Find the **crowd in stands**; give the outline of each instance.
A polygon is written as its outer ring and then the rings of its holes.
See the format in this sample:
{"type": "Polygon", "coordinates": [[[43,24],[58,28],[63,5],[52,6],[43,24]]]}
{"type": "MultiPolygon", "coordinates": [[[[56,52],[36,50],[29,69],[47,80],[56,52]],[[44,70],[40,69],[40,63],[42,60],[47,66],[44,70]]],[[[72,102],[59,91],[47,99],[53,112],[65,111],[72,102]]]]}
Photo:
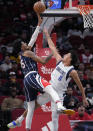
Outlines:
{"type": "MultiPolygon", "coordinates": [[[[37,23],[37,17],[34,11],[33,10],[33,5],[36,1],[26,0],[0,0],[0,107],[2,111],[12,111],[14,107],[15,108],[23,108],[25,98],[24,97],[23,80],[23,76],[20,65],[19,58],[19,45],[21,41],[28,42],[33,31],[37,23]]],[[[84,31],[82,17],[78,17],[66,19],[62,22],[54,27],[53,32],[57,32],[57,46],[59,50],[62,55],[71,49],[73,49],[78,57],[78,61],[76,67],[78,71],[79,76],[85,90],[86,95],[89,103],[89,107],[86,108],[87,113],[91,114],[93,120],[93,45],[92,47],[93,41],[93,29],[85,29],[84,31]]],[[[64,95],[64,105],[67,108],[75,109],[76,110],[78,103],[82,102],[82,99],[81,94],[76,85],[73,81],[71,81],[67,89],[67,91],[64,95]]],[[[80,111],[80,107],[82,108],[82,112],[86,111],[85,110],[85,106],[84,108],[81,104],[78,108],[78,112],[80,111]]],[[[80,118],[77,113],[76,116],[75,116],[70,119],[80,119],[80,118]]],[[[90,117],[85,117],[85,119],[89,118],[90,117]]]]}

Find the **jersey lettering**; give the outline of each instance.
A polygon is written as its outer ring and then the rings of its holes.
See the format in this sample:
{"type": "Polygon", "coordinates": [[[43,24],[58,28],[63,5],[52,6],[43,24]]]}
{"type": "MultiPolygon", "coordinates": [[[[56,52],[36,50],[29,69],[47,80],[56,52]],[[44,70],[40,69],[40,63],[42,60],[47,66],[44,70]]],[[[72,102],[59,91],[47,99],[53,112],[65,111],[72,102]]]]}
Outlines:
{"type": "Polygon", "coordinates": [[[60,82],[62,80],[63,76],[61,74],[58,79],[60,82]]]}
{"type": "Polygon", "coordinates": [[[65,73],[60,67],[57,67],[56,70],[62,75],[66,74],[65,73]]]}
{"type": "Polygon", "coordinates": [[[60,82],[65,74],[65,72],[59,67],[57,67],[56,70],[61,74],[58,79],[60,82]]]}

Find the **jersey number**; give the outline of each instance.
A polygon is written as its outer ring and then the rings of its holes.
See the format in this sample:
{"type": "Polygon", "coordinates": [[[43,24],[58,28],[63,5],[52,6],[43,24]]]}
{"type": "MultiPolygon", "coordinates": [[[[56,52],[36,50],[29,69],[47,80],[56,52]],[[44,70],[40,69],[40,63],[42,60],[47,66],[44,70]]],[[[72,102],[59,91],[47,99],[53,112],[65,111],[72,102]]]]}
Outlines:
{"type": "Polygon", "coordinates": [[[60,82],[62,80],[63,76],[61,74],[58,79],[60,82]]]}
{"type": "Polygon", "coordinates": [[[23,68],[25,68],[25,65],[22,59],[21,61],[21,68],[25,69],[23,68]]]}

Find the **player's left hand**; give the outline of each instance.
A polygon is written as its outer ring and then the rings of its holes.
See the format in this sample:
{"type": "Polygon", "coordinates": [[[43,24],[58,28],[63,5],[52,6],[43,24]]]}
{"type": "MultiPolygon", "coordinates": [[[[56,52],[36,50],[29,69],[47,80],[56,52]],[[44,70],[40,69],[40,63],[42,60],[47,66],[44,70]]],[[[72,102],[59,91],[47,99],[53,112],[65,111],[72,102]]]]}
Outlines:
{"type": "Polygon", "coordinates": [[[89,106],[89,104],[86,98],[84,98],[83,101],[84,106],[87,107],[89,106]]]}

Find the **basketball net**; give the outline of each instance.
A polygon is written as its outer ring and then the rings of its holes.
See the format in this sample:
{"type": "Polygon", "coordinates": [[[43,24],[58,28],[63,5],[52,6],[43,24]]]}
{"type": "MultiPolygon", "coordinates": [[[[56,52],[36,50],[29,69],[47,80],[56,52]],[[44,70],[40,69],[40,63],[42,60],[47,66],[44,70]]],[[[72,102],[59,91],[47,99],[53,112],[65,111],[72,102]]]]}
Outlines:
{"type": "Polygon", "coordinates": [[[93,11],[93,6],[89,5],[78,5],[77,7],[80,13],[83,17],[84,24],[84,28],[93,28],[93,14],[90,14],[90,10],[92,9],[93,11]]]}

